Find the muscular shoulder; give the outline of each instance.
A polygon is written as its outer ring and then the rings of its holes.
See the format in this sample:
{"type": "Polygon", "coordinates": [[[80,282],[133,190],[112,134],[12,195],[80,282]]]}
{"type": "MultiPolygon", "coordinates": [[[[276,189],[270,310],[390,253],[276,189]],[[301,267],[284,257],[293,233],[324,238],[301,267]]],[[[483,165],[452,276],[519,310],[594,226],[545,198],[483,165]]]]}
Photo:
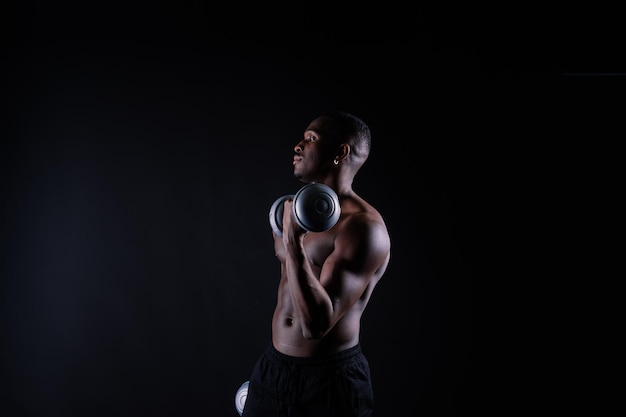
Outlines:
{"type": "Polygon", "coordinates": [[[365,210],[348,213],[342,223],[338,234],[335,241],[335,250],[340,252],[343,259],[355,264],[364,266],[370,263],[374,266],[377,266],[385,260],[389,253],[391,244],[387,227],[381,215],[374,209],[365,210]]]}

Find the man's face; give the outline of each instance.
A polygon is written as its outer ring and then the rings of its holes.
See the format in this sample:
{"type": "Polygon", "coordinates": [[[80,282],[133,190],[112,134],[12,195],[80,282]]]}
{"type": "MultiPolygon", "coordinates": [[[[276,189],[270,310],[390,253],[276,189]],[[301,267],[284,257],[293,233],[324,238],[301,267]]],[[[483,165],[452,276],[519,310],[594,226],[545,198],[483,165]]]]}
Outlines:
{"type": "Polygon", "coordinates": [[[324,123],[324,118],[319,118],[311,122],[305,131],[303,139],[293,148],[295,153],[293,161],[294,171],[294,176],[298,179],[304,182],[315,182],[325,175],[332,166],[332,161],[334,157],[331,146],[330,135],[328,128],[328,123],[324,123]]]}

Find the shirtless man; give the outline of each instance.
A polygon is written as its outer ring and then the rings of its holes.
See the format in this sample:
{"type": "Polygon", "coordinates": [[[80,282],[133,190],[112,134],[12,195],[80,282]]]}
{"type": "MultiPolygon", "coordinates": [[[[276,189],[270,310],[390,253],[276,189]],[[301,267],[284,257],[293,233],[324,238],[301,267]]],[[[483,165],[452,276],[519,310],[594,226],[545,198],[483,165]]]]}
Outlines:
{"type": "Polygon", "coordinates": [[[364,417],[373,415],[373,393],[368,362],[360,348],[360,323],[362,314],[377,284],[386,270],[390,257],[390,238],[383,218],[377,210],[352,190],[353,179],[368,157],[371,143],[370,128],[359,118],[347,113],[326,113],[312,121],[305,130],[303,138],[294,148],[294,176],[304,183],[322,183],[331,187],[338,196],[341,214],[336,224],[324,232],[308,232],[298,226],[292,212],[293,198],[284,202],[281,237],[273,231],[275,252],[280,264],[280,281],[278,287],[277,303],[272,320],[272,342],[256,363],[249,382],[243,417],[282,416],[364,417]]]}

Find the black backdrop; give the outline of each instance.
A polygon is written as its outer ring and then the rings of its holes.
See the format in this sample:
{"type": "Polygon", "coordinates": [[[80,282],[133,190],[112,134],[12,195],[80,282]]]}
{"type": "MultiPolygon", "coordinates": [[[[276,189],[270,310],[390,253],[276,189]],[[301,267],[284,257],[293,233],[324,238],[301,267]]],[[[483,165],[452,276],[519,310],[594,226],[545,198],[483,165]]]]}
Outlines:
{"type": "Polygon", "coordinates": [[[617,251],[604,239],[611,226],[615,145],[622,135],[611,123],[618,119],[623,69],[611,49],[620,38],[613,14],[578,10],[505,10],[474,6],[422,6],[415,11],[365,6],[355,9],[305,1],[288,7],[236,5],[215,9],[201,3],[179,3],[175,6],[81,5],[9,5],[4,36],[1,251],[2,397],[0,413],[5,416],[235,416],[234,395],[268,342],[278,271],[271,244],[268,211],[273,200],[302,186],[291,175],[291,151],[308,122],[327,109],[342,109],[363,117],[374,131],[372,156],[355,181],[355,190],[378,207],[387,220],[393,243],[393,259],[363,318],[362,344],[371,364],[379,416],[441,416],[543,414],[595,409],[614,391],[599,375],[606,355],[595,354],[602,337],[593,313],[613,306],[599,301],[605,262],[617,251]]]}

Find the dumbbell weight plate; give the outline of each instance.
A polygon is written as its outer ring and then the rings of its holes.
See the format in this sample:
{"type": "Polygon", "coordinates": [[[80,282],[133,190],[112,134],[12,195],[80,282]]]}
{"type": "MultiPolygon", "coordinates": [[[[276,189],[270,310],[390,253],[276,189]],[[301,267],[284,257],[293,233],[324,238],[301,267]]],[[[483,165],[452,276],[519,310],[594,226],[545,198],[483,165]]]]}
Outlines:
{"type": "Polygon", "coordinates": [[[335,225],[340,216],[340,207],[338,197],[332,188],[322,183],[312,183],[304,186],[295,194],[293,207],[295,216],[299,226],[308,231],[317,232],[321,232],[329,229],[335,225]]]}
{"type": "Polygon", "coordinates": [[[245,381],[238,389],[235,395],[235,406],[238,413],[241,417],[247,398],[248,389],[249,385],[249,381],[245,381]]]}
{"type": "Polygon", "coordinates": [[[280,237],[282,237],[282,224],[284,203],[287,199],[295,197],[293,195],[284,195],[276,200],[272,205],[269,214],[269,220],[272,230],[280,237]]]}

